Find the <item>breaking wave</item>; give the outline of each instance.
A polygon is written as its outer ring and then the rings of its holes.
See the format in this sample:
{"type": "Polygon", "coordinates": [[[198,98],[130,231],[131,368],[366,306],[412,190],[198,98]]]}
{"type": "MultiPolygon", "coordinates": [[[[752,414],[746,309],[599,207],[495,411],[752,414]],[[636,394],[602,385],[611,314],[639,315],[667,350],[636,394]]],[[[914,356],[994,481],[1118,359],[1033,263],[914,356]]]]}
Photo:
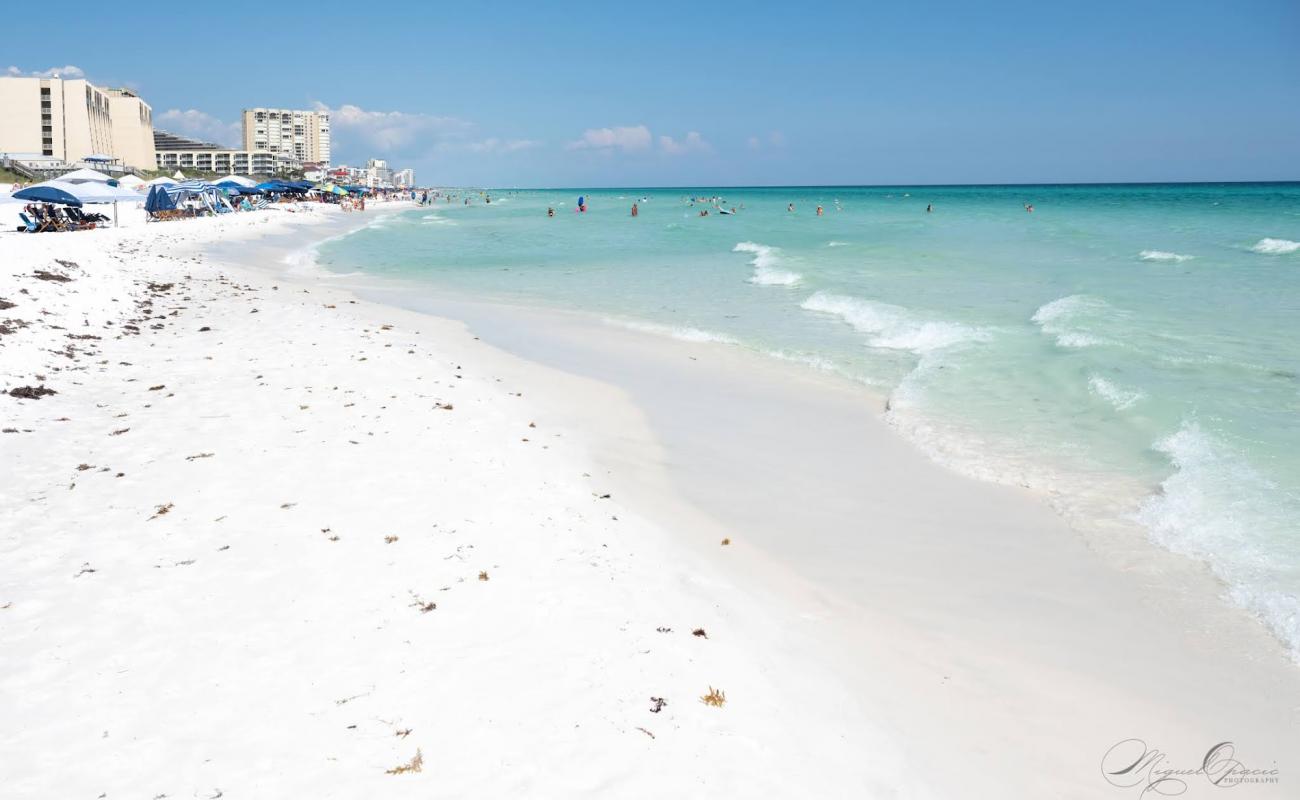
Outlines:
{"type": "Polygon", "coordinates": [[[909,351],[922,354],[953,346],[960,343],[987,340],[987,331],[962,324],[943,320],[926,320],[901,307],[854,297],[818,292],[800,304],[803,309],[838,316],[858,331],[868,335],[868,344],[874,347],[909,351]]]}
{"type": "Polygon", "coordinates": [[[1255,252],[1262,254],[1277,255],[1293,253],[1300,249],[1300,242],[1283,239],[1267,238],[1263,238],[1250,249],[1255,252]]]}
{"type": "Polygon", "coordinates": [[[1144,250],[1139,253],[1139,258],[1144,261],[1165,262],[1184,262],[1195,257],[1166,251],[1152,250],[1144,250]]]}
{"type": "Polygon", "coordinates": [[[749,282],[758,285],[777,285],[792,286],[797,284],[803,279],[799,273],[779,268],[778,265],[781,259],[777,248],[748,241],[736,244],[732,251],[750,253],[754,256],[750,262],[755,270],[749,282]]]}

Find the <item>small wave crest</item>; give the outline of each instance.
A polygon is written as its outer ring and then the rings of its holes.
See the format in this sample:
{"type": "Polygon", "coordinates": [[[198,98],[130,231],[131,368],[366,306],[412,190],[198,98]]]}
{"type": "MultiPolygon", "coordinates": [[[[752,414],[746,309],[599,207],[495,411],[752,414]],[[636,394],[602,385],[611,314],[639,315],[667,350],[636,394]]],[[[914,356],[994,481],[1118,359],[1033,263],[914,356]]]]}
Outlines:
{"type": "Polygon", "coordinates": [[[1300,250],[1300,242],[1283,239],[1269,238],[1263,238],[1250,249],[1256,253],[1272,255],[1290,254],[1300,250]]]}
{"type": "Polygon", "coordinates": [[[858,331],[868,335],[868,343],[874,347],[909,351],[922,354],[969,342],[986,340],[989,332],[951,321],[921,319],[902,307],[848,296],[819,292],[806,299],[800,306],[804,309],[838,316],[858,331]]]}
{"type": "Polygon", "coordinates": [[[844,247],[849,245],[849,242],[837,241],[828,241],[825,246],[833,248],[836,247],[844,247]]]}
{"type": "Polygon", "coordinates": [[[738,340],[726,334],[705,330],[690,326],[677,326],[638,320],[628,320],[612,318],[605,318],[605,322],[635,331],[669,337],[683,341],[695,343],[708,343],[739,344],[738,340]]]}
{"type": "Polygon", "coordinates": [[[1107,340],[1087,330],[1089,322],[1109,314],[1111,308],[1102,299],[1088,295],[1069,295],[1046,303],[1037,309],[1030,319],[1045,333],[1056,337],[1056,343],[1062,347],[1075,349],[1104,344],[1107,340]]]}
{"type": "Polygon", "coordinates": [[[1194,258],[1194,256],[1175,253],[1166,251],[1154,250],[1144,250],[1139,253],[1139,258],[1144,261],[1161,262],[1175,262],[1180,263],[1194,258]]]}
{"type": "Polygon", "coordinates": [[[1109,403],[1117,410],[1125,410],[1131,407],[1146,397],[1144,392],[1124,388],[1100,376],[1094,375],[1089,378],[1089,387],[1092,392],[1109,403]]]}
{"type": "Polygon", "coordinates": [[[747,241],[735,245],[732,252],[742,252],[754,254],[750,264],[755,268],[749,282],[757,285],[777,285],[792,286],[797,284],[803,279],[799,273],[780,268],[781,257],[778,248],[747,241]]]}
{"type": "Polygon", "coordinates": [[[1294,547],[1287,522],[1298,509],[1286,509],[1286,495],[1230,446],[1191,421],[1155,443],[1154,449],[1168,457],[1175,470],[1140,507],[1136,518],[1148,529],[1153,540],[1167,549],[1205,561],[1229,586],[1229,599],[1257,615],[1290,650],[1293,658],[1300,663],[1300,600],[1294,584],[1294,574],[1284,566],[1294,560],[1284,550],[1294,547]]]}

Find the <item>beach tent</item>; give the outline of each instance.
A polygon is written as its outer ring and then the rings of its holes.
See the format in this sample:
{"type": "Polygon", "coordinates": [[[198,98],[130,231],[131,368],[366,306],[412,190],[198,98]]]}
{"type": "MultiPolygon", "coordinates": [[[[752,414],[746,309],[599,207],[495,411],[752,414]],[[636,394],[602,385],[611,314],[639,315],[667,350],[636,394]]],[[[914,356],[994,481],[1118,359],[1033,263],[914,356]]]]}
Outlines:
{"type": "Polygon", "coordinates": [[[147,212],[154,213],[160,211],[174,210],[177,206],[173,198],[169,195],[163,186],[159,185],[155,185],[150,188],[149,193],[145,201],[145,208],[147,212]]]}
{"type": "Polygon", "coordinates": [[[182,181],[186,180],[186,176],[179,170],[172,177],[177,181],[182,181]]]}
{"type": "Polygon", "coordinates": [[[226,191],[234,195],[260,195],[264,191],[255,187],[257,186],[248,186],[240,184],[234,181],[224,180],[215,184],[218,188],[226,191]]]}
{"type": "Polygon", "coordinates": [[[251,188],[256,186],[257,182],[245,176],[230,174],[213,182],[220,186],[229,183],[233,183],[243,187],[251,188]]]}
{"type": "Polygon", "coordinates": [[[138,189],[146,185],[144,180],[133,174],[128,174],[119,179],[119,185],[131,189],[138,189]]]}
{"type": "Polygon", "coordinates": [[[176,180],[164,176],[152,179],[144,184],[145,186],[172,185],[177,184],[176,180]]]}
{"type": "Polygon", "coordinates": [[[13,199],[62,204],[78,207],[83,205],[82,201],[62,187],[45,184],[39,184],[21,190],[12,194],[13,199]]]}
{"type": "Polygon", "coordinates": [[[95,170],[82,168],[62,175],[56,179],[64,182],[76,184],[87,183],[107,183],[111,180],[110,176],[95,170]]]}

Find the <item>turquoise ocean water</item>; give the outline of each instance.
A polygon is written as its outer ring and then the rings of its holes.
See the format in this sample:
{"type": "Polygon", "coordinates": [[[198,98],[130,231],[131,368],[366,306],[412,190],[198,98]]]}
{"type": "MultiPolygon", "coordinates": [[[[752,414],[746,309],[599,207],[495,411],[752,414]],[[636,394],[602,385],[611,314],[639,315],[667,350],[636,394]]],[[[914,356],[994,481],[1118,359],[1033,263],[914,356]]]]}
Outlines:
{"type": "Polygon", "coordinates": [[[888,421],[940,462],[979,478],[1042,489],[1074,524],[1116,540],[1144,534],[1165,548],[1203,560],[1228,584],[1230,599],[1253,612],[1300,657],[1300,184],[562,190],[492,191],[459,192],[457,200],[396,215],[320,249],[317,262],[328,270],[396,277],[438,291],[591,312],[621,324],[680,338],[724,342],[848,376],[889,397],[888,421]],[[574,212],[578,195],[587,197],[588,212],[574,212]]]}

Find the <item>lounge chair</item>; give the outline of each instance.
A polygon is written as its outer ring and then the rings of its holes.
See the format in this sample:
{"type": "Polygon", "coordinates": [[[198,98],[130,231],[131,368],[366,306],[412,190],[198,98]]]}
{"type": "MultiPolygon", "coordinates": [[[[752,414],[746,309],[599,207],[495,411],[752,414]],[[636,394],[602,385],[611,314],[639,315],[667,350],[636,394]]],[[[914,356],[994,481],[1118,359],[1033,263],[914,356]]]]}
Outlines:
{"type": "Polygon", "coordinates": [[[23,226],[16,229],[20,232],[35,233],[44,230],[43,226],[39,225],[23,212],[19,212],[19,216],[23,226]]]}

